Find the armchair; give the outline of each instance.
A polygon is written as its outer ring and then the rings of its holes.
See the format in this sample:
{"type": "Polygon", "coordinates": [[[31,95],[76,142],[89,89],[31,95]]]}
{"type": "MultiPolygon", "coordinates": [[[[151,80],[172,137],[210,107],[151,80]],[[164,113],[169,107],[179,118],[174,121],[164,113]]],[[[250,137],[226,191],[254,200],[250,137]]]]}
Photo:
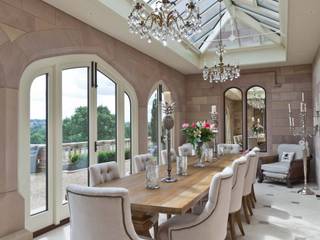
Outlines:
{"type": "MultiPolygon", "coordinates": [[[[277,155],[274,156],[260,157],[259,164],[258,173],[259,177],[258,182],[261,183],[266,180],[276,181],[286,183],[287,187],[290,188],[292,187],[292,183],[302,180],[304,175],[303,170],[303,154],[304,148],[302,145],[292,144],[280,144],[278,147],[277,155]],[[295,154],[292,161],[281,161],[281,157],[284,152],[294,152],[295,154]]],[[[308,163],[309,166],[309,160],[308,163]]]]}

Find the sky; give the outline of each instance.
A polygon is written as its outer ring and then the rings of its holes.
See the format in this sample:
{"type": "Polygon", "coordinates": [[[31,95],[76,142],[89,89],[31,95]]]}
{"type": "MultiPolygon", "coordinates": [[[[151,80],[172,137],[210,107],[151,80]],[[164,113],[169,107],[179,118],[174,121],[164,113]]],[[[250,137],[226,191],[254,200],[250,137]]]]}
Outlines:
{"type": "MultiPolygon", "coordinates": [[[[82,106],[87,106],[88,92],[87,79],[88,77],[87,68],[77,68],[75,69],[67,69],[62,72],[62,113],[63,119],[74,114],[76,108],[82,106]]],[[[46,75],[41,75],[33,81],[30,91],[30,119],[45,119],[46,115],[46,75]]],[[[98,71],[97,78],[98,85],[97,94],[97,105],[107,106],[111,113],[115,115],[115,103],[116,101],[115,96],[116,86],[114,82],[98,71]]],[[[125,121],[130,122],[130,101],[127,95],[125,95],[125,121]]]]}

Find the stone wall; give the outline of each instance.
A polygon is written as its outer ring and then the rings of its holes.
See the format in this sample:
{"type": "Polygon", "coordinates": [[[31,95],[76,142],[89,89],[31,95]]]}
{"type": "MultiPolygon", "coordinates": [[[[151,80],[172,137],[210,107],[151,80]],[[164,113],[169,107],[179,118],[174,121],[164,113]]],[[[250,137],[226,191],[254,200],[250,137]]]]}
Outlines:
{"type": "MultiPolygon", "coordinates": [[[[318,53],[314,61],[313,68],[313,101],[314,107],[316,110],[320,110],[320,49],[319,47],[318,53]]],[[[315,164],[317,180],[318,186],[320,186],[320,139],[320,135],[316,135],[314,138],[315,154],[315,164]]]]}
{"type": "MultiPolygon", "coordinates": [[[[36,60],[59,55],[74,54],[96,54],[120,73],[134,88],[137,94],[139,105],[139,151],[142,153],[147,151],[147,107],[148,97],[156,83],[162,81],[173,93],[173,97],[177,104],[176,119],[176,124],[180,125],[184,119],[185,88],[184,84],[185,76],[173,69],[121,42],[85,24],[55,8],[39,0],[0,0],[0,127],[0,238],[24,228],[24,202],[17,190],[17,158],[18,134],[17,130],[19,85],[23,71],[29,64],[36,60]]],[[[176,128],[176,145],[180,144],[179,133],[179,128],[176,128]]],[[[16,234],[14,239],[20,239],[16,234]]]]}
{"type": "MultiPolygon", "coordinates": [[[[239,87],[243,92],[244,97],[247,91],[250,87],[255,85],[263,87],[266,91],[267,101],[267,136],[268,150],[266,154],[271,154],[275,152],[278,144],[285,143],[298,143],[298,138],[291,136],[288,132],[288,103],[291,103],[293,110],[298,114],[299,104],[301,97],[301,92],[305,91],[305,97],[308,107],[308,126],[311,127],[312,123],[312,67],[311,65],[302,65],[300,66],[294,66],[277,68],[273,68],[250,70],[242,70],[240,79],[220,84],[210,84],[202,79],[202,75],[195,75],[187,76],[187,99],[186,118],[188,122],[209,119],[210,105],[216,104],[219,114],[219,120],[220,124],[219,129],[220,132],[218,141],[223,143],[224,137],[223,112],[223,100],[224,92],[231,87],[239,87]]],[[[244,120],[243,129],[247,128],[244,120]]],[[[246,107],[244,103],[244,113],[246,107]]],[[[246,135],[246,130],[243,134],[246,135]]]]}

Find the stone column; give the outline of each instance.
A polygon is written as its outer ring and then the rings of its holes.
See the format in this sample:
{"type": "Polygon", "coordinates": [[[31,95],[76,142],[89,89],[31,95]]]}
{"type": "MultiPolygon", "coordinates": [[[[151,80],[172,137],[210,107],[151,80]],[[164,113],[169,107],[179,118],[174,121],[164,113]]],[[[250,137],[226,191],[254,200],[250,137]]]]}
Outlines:
{"type": "Polygon", "coordinates": [[[18,170],[18,97],[18,89],[0,88],[0,214],[0,240],[27,240],[32,239],[31,233],[24,229],[24,200],[17,190],[18,183],[18,178],[17,174],[18,170]]]}

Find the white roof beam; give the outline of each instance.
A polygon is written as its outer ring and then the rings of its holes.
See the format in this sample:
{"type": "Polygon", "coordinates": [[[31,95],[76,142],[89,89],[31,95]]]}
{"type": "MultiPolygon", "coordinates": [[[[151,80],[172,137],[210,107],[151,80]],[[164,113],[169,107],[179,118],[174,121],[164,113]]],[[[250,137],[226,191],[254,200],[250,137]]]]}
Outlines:
{"type": "Polygon", "coordinates": [[[271,30],[264,27],[257,21],[253,18],[241,10],[240,10],[233,5],[231,0],[223,0],[224,4],[225,4],[226,8],[230,15],[244,24],[252,28],[262,35],[264,35],[273,42],[279,45],[281,44],[281,37],[275,33],[271,31],[271,30]]]}
{"type": "MultiPolygon", "coordinates": [[[[211,44],[214,39],[219,35],[220,31],[220,23],[218,22],[217,24],[208,37],[203,44],[200,49],[200,52],[203,53],[206,51],[211,44]]],[[[222,21],[221,22],[221,29],[225,25],[230,18],[230,15],[227,11],[219,21],[222,21]]]]}

